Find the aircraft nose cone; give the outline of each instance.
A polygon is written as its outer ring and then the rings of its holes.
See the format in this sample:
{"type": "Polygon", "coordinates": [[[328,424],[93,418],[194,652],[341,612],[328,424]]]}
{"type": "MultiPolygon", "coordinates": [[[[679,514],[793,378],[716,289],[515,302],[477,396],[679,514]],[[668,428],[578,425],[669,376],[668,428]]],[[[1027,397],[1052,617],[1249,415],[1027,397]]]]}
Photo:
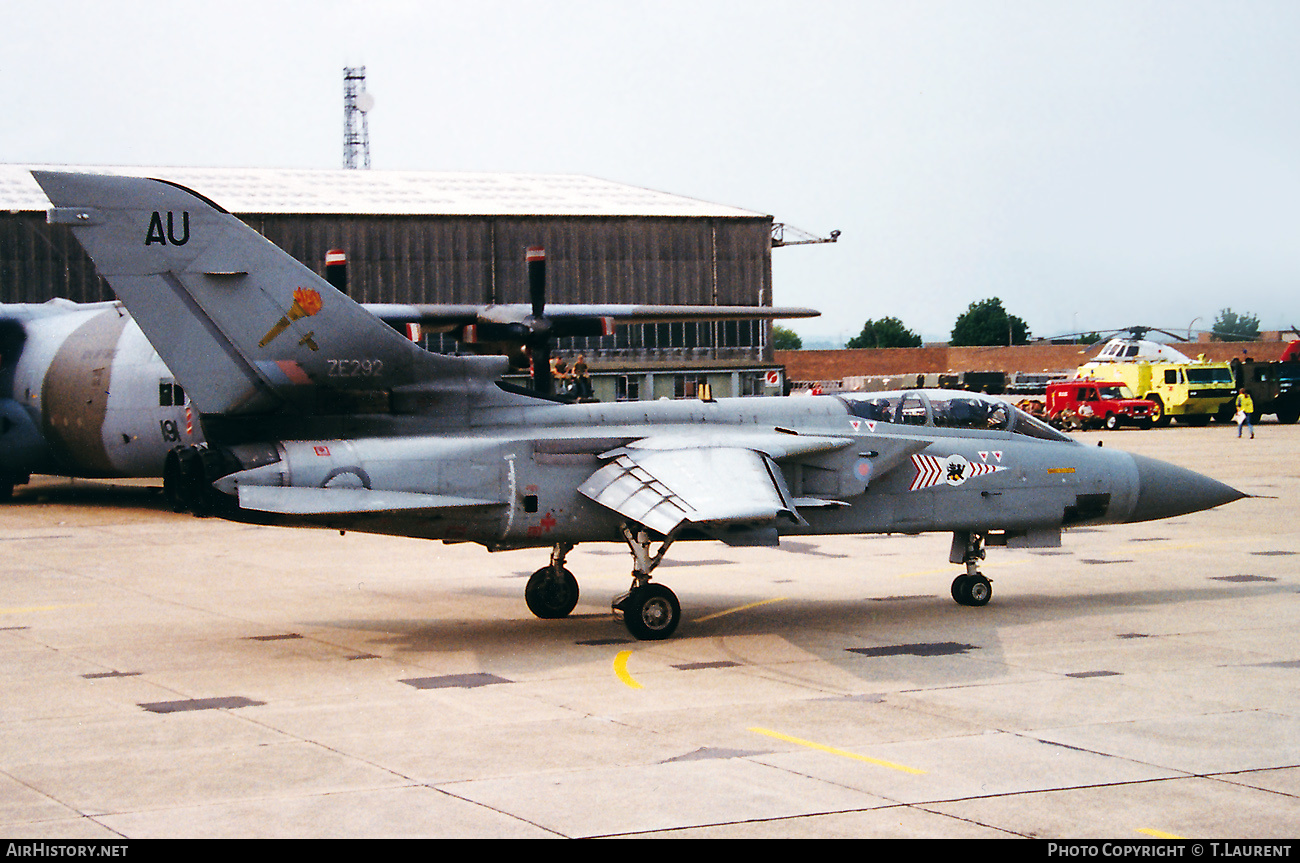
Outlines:
{"type": "Polygon", "coordinates": [[[1153,459],[1137,455],[1131,455],[1137,468],[1139,482],[1136,506],[1127,522],[1138,522],[1171,517],[1212,508],[1248,496],[1229,485],[1186,469],[1153,459]]]}

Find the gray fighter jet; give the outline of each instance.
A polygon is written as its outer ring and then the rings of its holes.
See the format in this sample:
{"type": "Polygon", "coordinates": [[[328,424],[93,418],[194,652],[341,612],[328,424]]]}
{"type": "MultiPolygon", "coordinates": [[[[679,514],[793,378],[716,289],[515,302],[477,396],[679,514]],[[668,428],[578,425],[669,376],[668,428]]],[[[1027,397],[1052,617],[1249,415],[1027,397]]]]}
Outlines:
{"type": "Polygon", "coordinates": [[[500,381],[507,361],[497,357],[448,358],[423,351],[209,200],[175,184],[145,179],[34,172],[52,202],[51,222],[68,224],[202,414],[206,445],[177,450],[190,502],[195,509],[242,520],[476,542],[492,550],[551,547],[550,562],[531,576],[524,594],[529,607],[540,618],[564,618],[576,605],[579,588],[564,559],[577,542],[624,541],[633,555],[632,588],[613,602],[615,612],[638,639],[666,639],[682,617],[676,595],[650,577],[674,541],[711,538],[735,545],[776,545],[782,535],[947,531],[954,534],[949,561],[966,566],[951,587],[958,603],[983,606],[991,597],[991,583],[977,568],[988,544],[1052,548],[1067,526],[1160,519],[1217,506],[1244,496],[1225,484],[1152,459],[1081,445],[1001,401],[962,392],[921,391],[851,397],[769,398],[610,404],[563,404],[500,381]],[[188,243],[161,240],[163,223],[189,225],[188,243]]]}

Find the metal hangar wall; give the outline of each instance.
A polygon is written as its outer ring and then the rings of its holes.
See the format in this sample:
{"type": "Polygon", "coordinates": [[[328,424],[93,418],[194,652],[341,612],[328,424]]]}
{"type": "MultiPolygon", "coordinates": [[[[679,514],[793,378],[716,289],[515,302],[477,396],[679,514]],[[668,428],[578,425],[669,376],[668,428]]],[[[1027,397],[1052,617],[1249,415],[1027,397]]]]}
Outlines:
{"type": "MultiPolygon", "coordinates": [[[[223,206],[320,274],[327,250],[342,248],[348,255],[349,294],[361,302],[500,303],[528,301],[524,249],[533,244],[547,247],[549,302],[665,303],[703,305],[771,305],[772,216],[583,176],[428,172],[59,166],[54,169],[157,177],[185,185],[223,206]]],[[[55,296],[85,302],[113,298],[67,229],[45,224],[47,202],[24,165],[0,165],[0,302],[40,302],[55,296]]],[[[600,357],[648,360],[771,360],[767,326],[757,321],[723,324],[668,324],[621,327],[613,337],[562,340],[557,349],[600,357]]],[[[434,339],[430,349],[454,351],[455,344],[434,339]]]]}

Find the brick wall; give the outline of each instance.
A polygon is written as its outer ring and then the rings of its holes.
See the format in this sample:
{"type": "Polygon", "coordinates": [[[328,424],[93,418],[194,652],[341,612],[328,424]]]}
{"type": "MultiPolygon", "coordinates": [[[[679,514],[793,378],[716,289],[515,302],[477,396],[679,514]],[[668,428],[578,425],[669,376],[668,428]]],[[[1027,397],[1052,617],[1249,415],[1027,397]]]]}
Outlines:
{"type": "MultiPolygon", "coordinates": [[[[1010,347],[963,347],[931,346],[914,348],[835,350],[775,351],[775,361],[785,366],[787,379],[798,381],[836,380],[851,375],[882,375],[958,371],[983,371],[1026,372],[1072,370],[1100,353],[1100,346],[1084,354],[1078,345],[1026,345],[1010,347]]],[[[1277,361],[1287,344],[1284,340],[1247,343],[1198,343],[1174,346],[1193,358],[1204,352],[1208,360],[1227,361],[1234,357],[1249,356],[1258,361],[1277,361]]]]}

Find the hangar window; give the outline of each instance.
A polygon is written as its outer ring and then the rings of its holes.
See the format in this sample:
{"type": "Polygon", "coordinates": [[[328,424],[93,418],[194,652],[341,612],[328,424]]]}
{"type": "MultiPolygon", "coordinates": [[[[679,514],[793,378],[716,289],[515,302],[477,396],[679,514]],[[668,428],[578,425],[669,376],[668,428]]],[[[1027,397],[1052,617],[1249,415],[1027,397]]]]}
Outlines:
{"type": "Polygon", "coordinates": [[[616,378],[616,401],[636,401],[640,400],[640,377],[632,375],[618,375],[616,378]]]}

